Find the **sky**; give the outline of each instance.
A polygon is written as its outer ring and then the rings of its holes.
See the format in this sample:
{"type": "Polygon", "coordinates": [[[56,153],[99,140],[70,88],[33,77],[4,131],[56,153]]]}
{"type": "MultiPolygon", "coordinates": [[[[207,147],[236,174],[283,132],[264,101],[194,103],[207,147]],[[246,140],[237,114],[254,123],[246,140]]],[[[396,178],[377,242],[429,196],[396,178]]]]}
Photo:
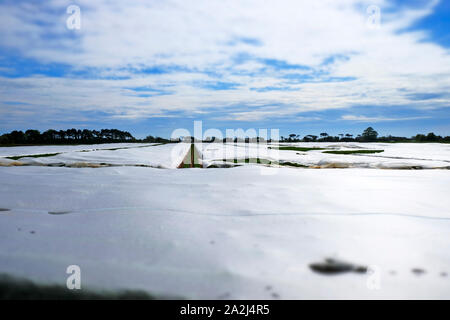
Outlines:
{"type": "Polygon", "coordinates": [[[325,132],[332,135],[343,133],[359,134],[370,125],[382,135],[410,136],[419,133],[450,134],[450,1],[330,0],[305,1],[297,0],[132,0],[123,1],[101,0],[53,0],[41,1],[3,0],[0,4],[0,133],[31,128],[40,130],[77,128],[82,129],[116,128],[129,131],[137,137],[152,135],[170,137],[175,129],[184,128],[192,132],[194,121],[202,121],[203,129],[279,129],[282,136],[292,133],[303,135],[325,132]],[[80,14],[67,8],[76,4],[80,14]]]}

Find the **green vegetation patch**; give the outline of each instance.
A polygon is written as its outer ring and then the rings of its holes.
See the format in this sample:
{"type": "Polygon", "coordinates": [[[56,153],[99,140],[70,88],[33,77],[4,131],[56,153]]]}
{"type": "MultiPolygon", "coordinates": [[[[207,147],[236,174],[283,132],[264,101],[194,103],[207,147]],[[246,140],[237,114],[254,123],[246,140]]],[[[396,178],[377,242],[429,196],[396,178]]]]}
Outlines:
{"type": "Polygon", "coordinates": [[[252,163],[270,165],[276,165],[294,167],[308,168],[308,166],[293,162],[285,161],[280,162],[276,161],[271,161],[267,159],[255,158],[246,158],[244,159],[223,159],[224,162],[231,162],[235,164],[246,163],[252,163]]]}
{"type": "Polygon", "coordinates": [[[213,168],[231,168],[238,167],[241,165],[228,164],[222,165],[212,164],[207,167],[208,169],[213,168]]]}
{"type": "Polygon", "coordinates": [[[185,164],[184,163],[183,168],[189,168],[193,167],[194,168],[202,168],[204,167],[200,164],[193,164],[191,167],[191,164],[185,164]]]}
{"type": "Polygon", "coordinates": [[[57,155],[61,153],[50,153],[46,154],[42,154],[28,155],[17,156],[5,157],[12,160],[18,160],[22,158],[29,157],[35,158],[46,157],[56,156],[57,155]]]}
{"type": "Polygon", "coordinates": [[[298,151],[305,152],[313,150],[325,150],[325,148],[315,147],[301,147],[285,146],[281,146],[277,148],[271,147],[268,148],[271,149],[285,150],[292,151],[298,151]]]}
{"type": "Polygon", "coordinates": [[[308,168],[308,166],[292,162],[286,161],[282,161],[284,162],[280,162],[279,165],[281,166],[298,167],[304,168],[308,168]]]}
{"type": "Polygon", "coordinates": [[[258,158],[245,158],[241,159],[223,159],[224,162],[232,162],[236,164],[239,163],[248,163],[267,164],[272,164],[272,162],[270,160],[258,158]]]}
{"type": "Polygon", "coordinates": [[[339,151],[336,150],[332,151],[325,151],[322,153],[337,154],[367,154],[380,153],[385,151],[383,150],[343,150],[339,151]]]}

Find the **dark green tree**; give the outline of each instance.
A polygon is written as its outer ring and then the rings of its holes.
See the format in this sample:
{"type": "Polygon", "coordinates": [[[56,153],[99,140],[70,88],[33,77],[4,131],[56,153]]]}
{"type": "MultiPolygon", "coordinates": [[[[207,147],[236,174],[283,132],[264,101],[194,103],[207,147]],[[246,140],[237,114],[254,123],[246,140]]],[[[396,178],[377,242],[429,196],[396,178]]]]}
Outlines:
{"type": "Polygon", "coordinates": [[[369,127],[363,131],[362,136],[362,140],[365,141],[371,142],[372,141],[376,141],[378,136],[378,132],[373,129],[372,127],[369,127]]]}
{"type": "Polygon", "coordinates": [[[37,130],[30,129],[25,132],[25,134],[27,143],[33,144],[40,143],[41,141],[41,135],[39,131],[37,130]]]}

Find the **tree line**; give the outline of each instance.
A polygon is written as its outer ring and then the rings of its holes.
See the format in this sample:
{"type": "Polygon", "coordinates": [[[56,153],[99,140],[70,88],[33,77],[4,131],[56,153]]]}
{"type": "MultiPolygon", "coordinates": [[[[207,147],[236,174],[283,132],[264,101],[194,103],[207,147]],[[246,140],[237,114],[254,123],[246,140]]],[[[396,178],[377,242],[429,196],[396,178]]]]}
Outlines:
{"type": "MultiPolygon", "coordinates": [[[[0,136],[0,145],[24,145],[47,144],[88,144],[130,142],[161,143],[177,142],[183,140],[170,140],[159,137],[155,137],[150,135],[143,139],[137,139],[129,132],[116,129],[111,129],[91,130],[85,129],[81,130],[72,128],[67,130],[58,130],[50,129],[42,133],[37,130],[31,129],[24,132],[15,130],[0,136]]],[[[435,134],[433,132],[426,134],[418,134],[409,138],[406,137],[386,136],[379,137],[378,132],[371,127],[369,127],[360,134],[355,137],[351,134],[340,134],[336,136],[331,136],[324,132],[319,135],[306,135],[302,138],[300,135],[292,133],[287,137],[281,136],[280,141],[283,142],[439,142],[450,143],[450,136],[443,137],[435,134]]],[[[235,139],[227,138],[223,139],[223,142],[231,142],[263,142],[263,138],[257,137],[255,138],[235,139]]],[[[212,137],[203,142],[217,142],[216,138],[212,137]]]]}
{"type": "Polygon", "coordinates": [[[106,143],[131,142],[165,142],[166,140],[162,138],[150,136],[142,140],[138,140],[129,132],[116,129],[111,129],[91,130],[85,129],[81,130],[72,128],[67,130],[58,130],[50,129],[42,133],[38,130],[31,129],[24,132],[15,130],[9,133],[4,134],[0,136],[0,145],[24,145],[47,144],[83,144],[106,143]]]}
{"type": "Polygon", "coordinates": [[[288,135],[287,137],[281,136],[280,142],[443,142],[447,143],[450,142],[450,136],[443,137],[435,134],[433,132],[426,134],[418,134],[409,138],[407,137],[399,137],[390,135],[386,136],[379,136],[378,132],[371,127],[369,127],[360,134],[355,137],[353,134],[345,133],[347,134],[339,134],[336,136],[332,136],[325,132],[319,134],[321,136],[313,135],[305,135],[302,139],[300,135],[293,133],[288,135]]]}

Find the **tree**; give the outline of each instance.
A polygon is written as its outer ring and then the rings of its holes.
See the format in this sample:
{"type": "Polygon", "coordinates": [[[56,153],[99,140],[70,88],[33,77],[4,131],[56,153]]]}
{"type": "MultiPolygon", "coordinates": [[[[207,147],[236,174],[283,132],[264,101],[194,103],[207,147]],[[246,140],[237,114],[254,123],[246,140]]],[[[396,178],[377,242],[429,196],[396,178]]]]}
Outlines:
{"type": "Polygon", "coordinates": [[[102,129],[101,132],[101,134],[104,139],[111,140],[112,138],[111,130],[109,129],[102,129]]]}
{"type": "Polygon", "coordinates": [[[83,140],[85,141],[89,141],[93,140],[93,136],[92,131],[88,130],[89,129],[84,129],[81,134],[82,141],[83,140]]]}
{"type": "Polygon", "coordinates": [[[0,145],[4,145],[11,144],[11,142],[8,134],[4,134],[0,136],[0,145]]]}
{"type": "Polygon", "coordinates": [[[39,143],[41,138],[41,135],[39,131],[38,130],[34,130],[30,129],[25,132],[25,136],[27,141],[27,143],[39,143]]]}
{"type": "Polygon", "coordinates": [[[427,134],[426,139],[428,141],[436,141],[438,140],[438,136],[437,136],[432,132],[431,132],[427,134]]]}
{"type": "Polygon", "coordinates": [[[102,138],[101,132],[96,130],[93,130],[92,133],[94,139],[98,141],[100,141],[102,138]]]}
{"type": "Polygon", "coordinates": [[[316,141],[317,137],[316,135],[306,135],[303,140],[306,142],[315,141],[316,141]]]}
{"type": "Polygon", "coordinates": [[[368,142],[372,141],[376,141],[378,136],[378,132],[373,129],[372,127],[369,127],[363,131],[362,136],[362,140],[364,141],[368,141],[368,142]]]}
{"type": "Polygon", "coordinates": [[[64,130],[59,130],[58,134],[59,138],[61,141],[62,143],[66,138],[66,131],[64,130]]]}
{"type": "Polygon", "coordinates": [[[414,138],[415,141],[419,142],[426,141],[426,136],[423,134],[417,134],[414,138]]]}
{"type": "Polygon", "coordinates": [[[26,138],[25,134],[21,131],[15,131],[17,130],[10,132],[10,138],[13,142],[14,143],[22,143],[26,142],[26,138]]]}
{"type": "Polygon", "coordinates": [[[68,129],[66,132],[67,137],[71,140],[76,139],[77,131],[76,129],[72,128],[73,129],[68,129]]]}
{"type": "MultiPolygon", "coordinates": [[[[129,132],[115,129],[104,129],[100,132],[95,130],[90,130],[86,129],[82,130],[73,128],[68,130],[61,130],[57,131],[52,129],[47,130],[41,134],[38,130],[30,129],[25,132],[19,131],[13,131],[10,133],[6,133],[0,136],[0,144],[4,145],[11,144],[59,144],[66,143],[70,144],[75,143],[97,143],[122,142],[137,141],[129,132]]],[[[154,139],[163,142],[169,141],[159,137],[154,139]]]]}
{"type": "Polygon", "coordinates": [[[58,134],[58,132],[57,131],[53,129],[49,129],[42,134],[42,138],[45,143],[54,143],[58,134]]]}

